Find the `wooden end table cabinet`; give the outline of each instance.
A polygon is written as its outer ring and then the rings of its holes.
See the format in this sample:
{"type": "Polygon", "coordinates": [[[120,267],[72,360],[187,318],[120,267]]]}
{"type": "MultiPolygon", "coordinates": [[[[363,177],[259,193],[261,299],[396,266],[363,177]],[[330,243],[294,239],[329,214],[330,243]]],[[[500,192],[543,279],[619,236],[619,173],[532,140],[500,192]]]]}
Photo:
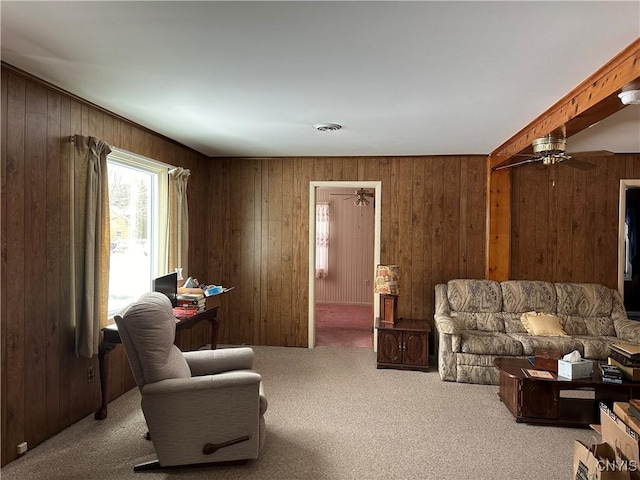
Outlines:
{"type": "Polygon", "coordinates": [[[428,363],[429,355],[428,349],[430,328],[426,320],[408,319],[400,319],[394,324],[381,322],[379,318],[375,320],[378,334],[377,368],[387,368],[428,371],[429,367],[428,363]]]}

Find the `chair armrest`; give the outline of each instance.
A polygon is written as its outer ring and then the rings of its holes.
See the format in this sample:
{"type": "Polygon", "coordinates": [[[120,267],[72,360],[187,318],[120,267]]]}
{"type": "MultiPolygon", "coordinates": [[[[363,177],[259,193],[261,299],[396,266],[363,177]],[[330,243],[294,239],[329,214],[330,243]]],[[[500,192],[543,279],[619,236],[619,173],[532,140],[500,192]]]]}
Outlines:
{"type": "Polygon", "coordinates": [[[247,347],[241,347],[239,348],[233,348],[214,350],[202,350],[183,352],[183,355],[189,366],[193,376],[209,375],[236,370],[252,370],[254,361],[254,353],[252,349],[247,347]]]}
{"type": "Polygon", "coordinates": [[[613,320],[617,338],[618,337],[621,339],[626,341],[640,344],[640,322],[634,320],[630,320],[626,318],[618,318],[613,320]]]}
{"type": "Polygon", "coordinates": [[[458,335],[462,333],[464,329],[463,322],[457,318],[448,315],[442,314],[436,314],[434,317],[438,331],[442,333],[454,335],[458,335]]]}
{"type": "Polygon", "coordinates": [[[266,412],[268,406],[268,402],[264,391],[264,385],[261,381],[259,389],[260,405],[260,413],[263,414],[266,412]]]}
{"type": "Polygon", "coordinates": [[[214,375],[207,375],[183,378],[167,379],[144,385],[141,390],[142,396],[162,396],[195,392],[206,390],[223,390],[227,388],[256,385],[256,393],[258,393],[261,380],[261,375],[255,372],[247,370],[236,370],[238,371],[227,372],[214,375]]]}

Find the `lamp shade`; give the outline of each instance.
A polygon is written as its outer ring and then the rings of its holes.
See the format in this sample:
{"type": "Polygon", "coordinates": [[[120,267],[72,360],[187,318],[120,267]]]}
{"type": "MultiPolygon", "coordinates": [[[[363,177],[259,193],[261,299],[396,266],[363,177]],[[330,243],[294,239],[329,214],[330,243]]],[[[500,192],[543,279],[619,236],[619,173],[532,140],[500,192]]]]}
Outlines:
{"type": "Polygon", "coordinates": [[[375,293],[391,295],[399,295],[399,290],[398,281],[400,274],[400,267],[397,265],[378,265],[376,269],[375,286],[375,293]]]}

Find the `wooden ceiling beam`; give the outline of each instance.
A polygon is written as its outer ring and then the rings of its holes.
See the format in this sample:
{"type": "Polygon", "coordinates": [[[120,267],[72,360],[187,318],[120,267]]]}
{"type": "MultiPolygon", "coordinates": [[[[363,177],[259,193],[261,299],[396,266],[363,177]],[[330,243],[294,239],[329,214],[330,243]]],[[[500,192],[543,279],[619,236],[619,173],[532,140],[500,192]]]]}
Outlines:
{"type": "Polygon", "coordinates": [[[565,131],[568,137],[600,121],[624,107],[617,95],[623,90],[640,88],[640,37],[616,56],[534,120],[492,152],[489,159],[491,169],[515,163],[514,155],[521,153],[530,153],[532,141],[545,135],[565,131]]]}

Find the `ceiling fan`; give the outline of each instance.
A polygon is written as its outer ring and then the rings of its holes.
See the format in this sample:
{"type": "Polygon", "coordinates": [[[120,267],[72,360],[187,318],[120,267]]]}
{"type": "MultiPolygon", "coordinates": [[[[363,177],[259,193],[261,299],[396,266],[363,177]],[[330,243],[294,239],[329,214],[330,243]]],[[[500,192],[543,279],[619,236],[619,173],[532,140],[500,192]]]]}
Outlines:
{"type": "Polygon", "coordinates": [[[354,205],[359,206],[369,206],[370,202],[367,197],[373,198],[375,197],[374,193],[361,188],[357,190],[352,194],[350,193],[341,194],[343,193],[333,193],[330,195],[334,195],[347,196],[343,200],[347,200],[355,198],[354,205]]]}
{"type": "Polygon", "coordinates": [[[536,139],[532,142],[533,154],[516,154],[515,157],[526,156],[524,160],[511,164],[498,167],[495,170],[510,168],[532,162],[542,162],[543,165],[554,165],[560,163],[572,167],[587,170],[595,168],[594,164],[579,159],[579,157],[609,156],[614,154],[608,151],[596,151],[565,153],[566,139],[565,135],[556,135],[550,134],[536,139]]]}

